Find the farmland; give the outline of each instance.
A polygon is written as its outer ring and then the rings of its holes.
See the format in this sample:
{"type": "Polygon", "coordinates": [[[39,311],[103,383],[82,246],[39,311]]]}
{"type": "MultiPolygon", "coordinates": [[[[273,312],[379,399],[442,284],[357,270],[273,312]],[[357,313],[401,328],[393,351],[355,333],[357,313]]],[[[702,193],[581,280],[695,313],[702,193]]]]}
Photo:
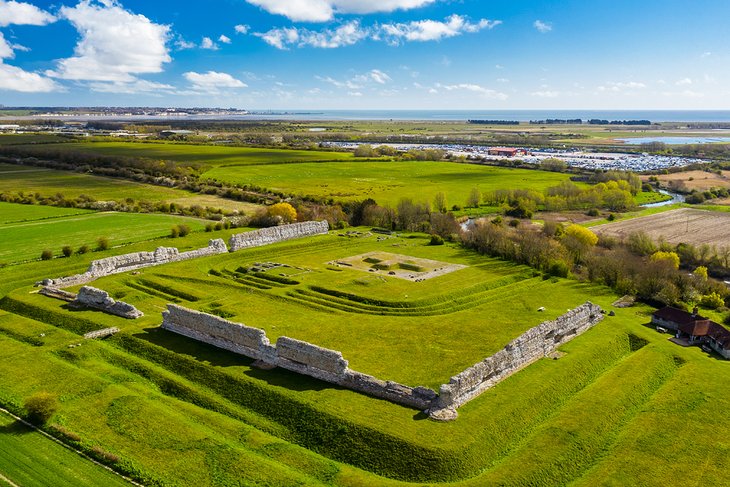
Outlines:
{"type": "Polygon", "coordinates": [[[307,163],[275,166],[228,166],[212,169],[203,174],[204,177],[231,183],[252,184],[272,190],[344,201],[371,198],[382,204],[395,206],[400,198],[410,198],[417,202],[430,202],[438,192],[444,192],[450,204],[463,205],[472,188],[476,187],[483,192],[504,188],[507,181],[513,189],[531,188],[540,191],[568,179],[567,175],[556,173],[444,162],[340,162],[332,164],[307,163]]]}
{"type": "Polygon", "coordinates": [[[698,190],[703,191],[715,188],[730,188],[730,171],[721,171],[721,174],[710,172],[695,170],[655,176],[661,183],[672,188],[679,188],[688,191],[698,190]]]}
{"type": "Polygon", "coordinates": [[[59,193],[68,198],[73,198],[83,195],[93,196],[97,200],[123,201],[129,198],[139,201],[165,202],[188,206],[198,205],[224,209],[234,211],[253,212],[260,207],[254,204],[228,200],[216,196],[199,194],[166,187],[140,183],[122,179],[97,176],[72,172],[8,164],[0,164],[0,193],[22,191],[26,193],[38,193],[44,196],[52,196],[59,193]]]}
{"type": "Polygon", "coordinates": [[[199,219],[157,214],[136,214],[105,212],[96,213],[75,211],[68,216],[45,217],[37,210],[46,210],[46,215],[57,213],[58,208],[0,203],[0,221],[6,221],[0,225],[0,240],[4,243],[0,249],[0,262],[7,263],[38,258],[44,249],[51,249],[58,257],[62,246],[69,245],[75,250],[84,244],[93,249],[98,238],[107,237],[112,245],[121,245],[168,236],[173,225],[186,224],[193,230],[201,230],[204,226],[204,221],[199,219]],[[21,215],[25,216],[25,221],[11,220],[21,215]],[[29,221],[33,212],[37,218],[29,221]]]}
{"type": "Polygon", "coordinates": [[[607,224],[591,227],[594,232],[621,237],[626,237],[633,233],[644,232],[655,240],[663,238],[668,242],[674,244],[684,243],[696,245],[706,244],[724,246],[730,241],[730,213],[683,208],[614,223],[607,224]]]}
{"type": "MultiPolygon", "coordinates": [[[[355,239],[330,235],[145,270],[138,275],[109,276],[94,283],[144,310],[147,316],[135,323],[93,311],[67,312],[59,302],[28,292],[31,280],[84,268],[86,255],[77,263],[60,259],[47,270],[40,264],[24,264],[23,278],[5,286],[8,296],[0,302],[0,342],[7,353],[0,363],[0,398],[13,407],[33,390],[48,390],[63,396],[59,418],[86,444],[99,444],[150,482],[205,485],[234,485],[238,482],[316,485],[403,485],[391,479],[473,486],[493,483],[554,485],[569,482],[592,485],[638,478],[648,485],[664,485],[684,468],[679,461],[688,447],[706,464],[704,482],[721,482],[728,460],[712,448],[724,435],[722,428],[704,427],[704,418],[730,406],[730,401],[715,392],[730,385],[723,362],[713,360],[698,348],[682,349],[647,327],[649,308],[612,309],[615,296],[600,287],[563,280],[537,280],[527,268],[461,251],[452,246],[430,247],[423,237],[381,239],[363,236],[355,239]],[[459,420],[445,424],[419,420],[418,412],[281,370],[263,371],[253,368],[250,360],[162,331],[157,327],[164,304],[173,301],[194,308],[224,312],[234,320],[265,328],[271,338],[284,334],[341,350],[352,368],[413,384],[438,385],[453,373],[493,352],[517,333],[589,298],[617,314],[563,347],[560,360],[543,360],[503,382],[460,410],[459,420]],[[376,249],[469,266],[422,283],[342,268],[329,271],[329,261],[376,249]],[[383,302],[372,315],[352,300],[332,299],[326,304],[300,292],[326,283],[329,288],[375,300],[405,303],[416,316],[397,316],[383,302]],[[66,345],[78,342],[77,332],[93,322],[95,327],[120,326],[123,333],[104,342],[87,342],[71,351],[66,345]],[[264,260],[288,264],[271,275],[237,275],[236,269],[264,260]],[[695,426],[683,432],[681,441],[666,441],[669,429],[678,421],[695,426]],[[474,310],[439,308],[452,300],[451,293],[474,303],[474,310]],[[301,285],[274,285],[280,272],[301,285]],[[535,311],[540,304],[549,307],[546,315],[535,311]]],[[[182,246],[199,245],[204,234],[179,239],[182,246]]],[[[124,250],[151,249],[152,243],[140,243],[124,250]]]]}

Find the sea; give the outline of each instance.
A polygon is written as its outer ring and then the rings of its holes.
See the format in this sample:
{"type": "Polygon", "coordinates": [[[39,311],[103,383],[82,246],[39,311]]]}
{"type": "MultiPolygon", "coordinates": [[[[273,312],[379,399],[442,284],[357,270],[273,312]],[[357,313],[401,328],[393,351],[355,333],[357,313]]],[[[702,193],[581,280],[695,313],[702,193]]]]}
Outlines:
{"type": "Polygon", "coordinates": [[[613,121],[626,120],[648,120],[652,122],[721,122],[730,123],[730,110],[278,110],[272,111],[252,110],[250,115],[229,117],[233,119],[254,119],[330,121],[343,120],[455,121],[478,120],[504,120],[524,122],[535,120],[558,119],[580,119],[584,120],[597,119],[613,121]]]}

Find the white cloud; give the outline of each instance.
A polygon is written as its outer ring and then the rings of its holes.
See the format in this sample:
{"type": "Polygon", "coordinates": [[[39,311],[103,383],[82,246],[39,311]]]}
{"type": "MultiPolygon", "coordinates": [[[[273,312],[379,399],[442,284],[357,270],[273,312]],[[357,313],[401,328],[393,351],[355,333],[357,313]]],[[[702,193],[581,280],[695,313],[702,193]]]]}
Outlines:
{"type": "Polygon", "coordinates": [[[712,54],[713,53],[708,51],[701,54],[701,58],[707,58],[711,56],[712,54]]]}
{"type": "Polygon", "coordinates": [[[14,56],[14,49],[23,50],[22,46],[10,45],[5,39],[0,31],[0,90],[7,90],[23,92],[47,92],[56,91],[61,88],[52,80],[39,74],[26,71],[18,67],[4,64],[4,59],[12,59],[14,56]]]}
{"type": "Polygon", "coordinates": [[[195,43],[187,41],[183,38],[182,37],[178,37],[178,38],[175,42],[175,47],[180,50],[192,49],[193,48],[197,47],[195,43]]]}
{"type": "Polygon", "coordinates": [[[485,98],[504,100],[508,98],[508,95],[476,84],[465,83],[457,84],[445,85],[437,83],[435,87],[449,92],[456,91],[463,91],[476,93],[485,98]]]}
{"type": "Polygon", "coordinates": [[[250,31],[250,26],[242,24],[239,24],[234,27],[236,33],[239,34],[246,34],[250,31]]]}
{"type": "Polygon", "coordinates": [[[358,20],[349,21],[336,27],[316,31],[305,28],[290,27],[274,28],[266,32],[253,34],[278,49],[288,49],[293,46],[303,47],[334,48],[353,45],[363,40],[368,39],[387,42],[395,46],[403,41],[435,41],[468,33],[475,33],[485,29],[492,29],[502,22],[482,19],[474,24],[464,17],[457,15],[452,15],[444,21],[425,20],[393,24],[385,24],[368,27],[363,27],[358,20]]]}
{"type": "Polygon", "coordinates": [[[367,76],[375,82],[380,84],[384,84],[392,80],[386,73],[385,73],[377,69],[373,69],[367,76]]]}
{"type": "Polygon", "coordinates": [[[354,92],[350,91],[352,92],[348,92],[348,95],[354,97],[361,97],[364,95],[360,92],[354,92]]]}
{"type": "Polygon", "coordinates": [[[20,68],[2,63],[0,61],[0,90],[6,90],[31,93],[57,91],[61,88],[52,80],[39,74],[26,71],[20,68]]]}
{"type": "Polygon", "coordinates": [[[639,82],[631,81],[629,82],[610,82],[598,87],[598,92],[612,92],[616,93],[635,90],[642,89],[646,88],[646,84],[639,82]]]}
{"type": "Polygon", "coordinates": [[[200,47],[203,49],[214,50],[218,50],[218,45],[212,41],[212,39],[208,37],[203,37],[200,47]]]}
{"type": "Polygon", "coordinates": [[[328,76],[327,77],[315,76],[316,79],[333,85],[338,88],[347,89],[354,92],[362,89],[367,83],[374,83],[382,85],[391,82],[392,78],[386,73],[378,69],[374,69],[364,74],[359,74],[350,79],[344,81],[340,81],[328,76]]]}
{"type": "Polygon", "coordinates": [[[687,77],[679,80],[674,83],[678,86],[686,86],[694,84],[692,79],[687,77]]]}
{"type": "Polygon", "coordinates": [[[331,21],[335,14],[366,14],[380,12],[390,12],[400,9],[404,10],[416,8],[432,3],[437,0],[380,0],[376,1],[368,0],[246,0],[252,4],[258,6],[270,13],[285,16],[294,21],[317,22],[331,21]]]}
{"type": "Polygon", "coordinates": [[[536,20],[533,24],[534,27],[538,32],[543,33],[547,33],[553,30],[553,27],[551,23],[548,23],[541,20],[536,20]]]}
{"type": "Polygon", "coordinates": [[[8,1],[0,0],[0,27],[4,27],[10,25],[45,25],[53,22],[57,19],[48,12],[44,11],[33,5],[25,2],[8,1]]]}
{"type": "Polygon", "coordinates": [[[126,94],[148,94],[159,95],[164,93],[169,94],[175,94],[175,87],[170,85],[161,83],[144,80],[137,80],[130,82],[93,82],[89,83],[89,87],[92,91],[105,93],[126,94]]]}
{"type": "Polygon", "coordinates": [[[543,91],[538,91],[530,93],[531,97],[532,96],[543,98],[556,98],[560,96],[560,92],[556,91],[546,90],[541,90],[543,91]]]}
{"type": "Polygon", "coordinates": [[[205,73],[191,72],[184,73],[184,78],[191,83],[193,89],[208,93],[217,93],[220,89],[227,88],[234,89],[247,87],[247,85],[241,81],[226,73],[211,71],[205,73]]]}
{"type": "Polygon", "coordinates": [[[231,44],[231,42],[232,42],[230,38],[222,34],[221,34],[219,38],[218,39],[219,42],[226,44],[231,44]]]}
{"type": "Polygon", "coordinates": [[[269,44],[279,49],[288,49],[291,45],[296,45],[300,47],[306,46],[320,48],[335,48],[352,45],[366,38],[369,34],[369,30],[361,28],[359,21],[355,20],[341,25],[334,29],[327,29],[320,31],[312,31],[308,29],[286,28],[273,29],[265,33],[256,33],[255,35],[261,38],[269,44]]]}
{"type": "Polygon", "coordinates": [[[413,41],[433,41],[461,35],[464,33],[475,33],[485,29],[491,29],[503,23],[500,20],[494,21],[483,19],[476,23],[469,22],[465,17],[456,14],[450,16],[444,22],[439,21],[429,20],[413,21],[408,23],[384,24],[380,27],[383,35],[390,43],[396,44],[402,40],[413,41]]]}
{"type": "Polygon", "coordinates": [[[90,0],[82,0],[73,8],[61,7],[60,15],[71,22],[81,36],[75,48],[73,57],[58,61],[56,70],[47,72],[52,76],[65,79],[76,80],[122,82],[134,82],[137,74],[158,73],[163,70],[163,64],[172,61],[166,44],[169,39],[169,26],[154,23],[144,16],[133,13],[124,9],[114,0],[103,0],[101,4],[94,3],[90,0]]]}

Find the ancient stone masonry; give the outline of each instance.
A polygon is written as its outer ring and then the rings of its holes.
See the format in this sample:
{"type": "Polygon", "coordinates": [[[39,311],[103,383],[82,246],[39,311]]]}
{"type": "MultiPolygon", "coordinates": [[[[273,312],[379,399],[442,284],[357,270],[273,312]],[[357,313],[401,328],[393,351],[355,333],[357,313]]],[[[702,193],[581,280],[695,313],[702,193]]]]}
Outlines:
{"type": "Polygon", "coordinates": [[[279,337],[275,346],[271,345],[264,331],[229,321],[219,317],[203,313],[172,304],[168,304],[168,310],[163,313],[162,328],[257,360],[264,364],[283,368],[373,396],[422,410],[428,409],[437,396],[434,391],[423,387],[413,388],[393,382],[379,380],[371,376],[351,370],[340,352],[323,348],[306,342],[286,337],[279,337]]]}
{"type": "Polygon", "coordinates": [[[180,253],[177,248],[159,247],[153,252],[139,252],[121,255],[93,261],[85,273],[54,279],[47,279],[37,284],[48,287],[57,288],[64,288],[84,284],[105,276],[142,268],[224,253],[228,251],[225,242],[221,239],[209,240],[208,247],[180,253]]]}
{"type": "Polygon", "coordinates": [[[233,252],[246,248],[256,247],[270,244],[292,239],[325,234],[329,231],[329,226],[326,220],[319,222],[305,222],[266,228],[254,231],[233,235],[229,241],[230,250],[233,252]]]}
{"type": "Polygon", "coordinates": [[[449,383],[441,386],[438,398],[433,404],[429,413],[435,419],[447,420],[456,418],[456,409],[516,372],[537,360],[550,354],[558,347],[579,335],[595,325],[604,318],[599,306],[588,302],[551,321],[547,321],[529,330],[511,342],[502,350],[455,376],[451,377],[449,383]]]}
{"type": "Polygon", "coordinates": [[[143,313],[133,306],[127,303],[119,301],[115,301],[107,292],[90,286],[84,286],[79,291],[75,299],[71,304],[74,306],[87,307],[98,309],[107,313],[130,319],[135,319],[143,316],[143,313]]]}

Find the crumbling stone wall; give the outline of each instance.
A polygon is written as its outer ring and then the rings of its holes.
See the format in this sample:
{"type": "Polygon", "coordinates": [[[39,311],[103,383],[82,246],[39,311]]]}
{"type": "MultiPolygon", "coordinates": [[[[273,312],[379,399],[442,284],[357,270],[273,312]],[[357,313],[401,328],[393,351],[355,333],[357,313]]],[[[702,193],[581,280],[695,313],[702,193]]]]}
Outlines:
{"type": "Polygon", "coordinates": [[[191,259],[225,253],[229,251],[223,239],[214,239],[209,241],[208,247],[180,253],[177,248],[159,247],[153,252],[139,252],[110,257],[93,261],[85,273],[54,279],[47,279],[37,284],[48,287],[57,288],[62,288],[85,284],[102,277],[113,274],[125,272],[142,268],[191,259]]]}
{"type": "Polygon", "coordinates": [[[79,291],[71,305],[88,307],[101,310],[107,313],[123,317],[129,319],[135,319],[143,316],[143,313],[133,306],[127,303],[119,301],[115,301],[107,292],[90,286],[84,286],[79,291]]]}
{"type": "Polygon", "coordinates": [[[279,337],[275,346],[271,345],[264,331],[227,320],[172,304],[168,304],[168,310],[163,313],[162,328],[257,360],[267,365],[279,367],[335,384],[379,398],[423,410],[428,409],[437,395],[435,391],[422,387],[413,388],[393,382],[381,380],[349,369],[347,360],[343,358],[341,352],[323,348],[306,342],[286,337],[279,337]]]}
{"type": "Polygon", "coordinates": [[[431,408],[431,415],[438,418],[453,419],[456,414],[455,410],[511,375],[537,360],[551,353],[558,347],[591,328],[604,318],[599,306],[588,302],[551,321],[547,321],[529,330],[511,342],[502,350],[451,378],[449,383],[441,386],[438,398],[431,408]]]}
{"type": "Polygon", "coordinates": [[[256,247],[293,239],[317,235],[325,234],[330,230],[327,221],[316,222],[312,221],[272,227],[234,235],[229,239],[229,244],[231,252],[240,250],[246,248],[256,247]]]}

